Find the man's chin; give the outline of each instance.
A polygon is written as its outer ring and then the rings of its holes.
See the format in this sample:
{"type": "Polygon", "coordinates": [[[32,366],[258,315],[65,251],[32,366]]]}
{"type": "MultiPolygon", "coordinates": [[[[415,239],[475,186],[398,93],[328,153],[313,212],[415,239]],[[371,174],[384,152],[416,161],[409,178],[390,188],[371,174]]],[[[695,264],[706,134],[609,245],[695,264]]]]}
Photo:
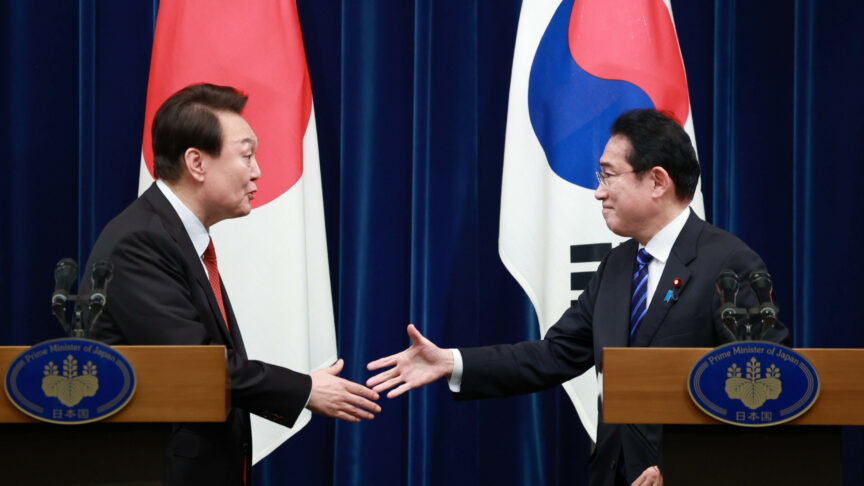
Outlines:
{"type": "Polygon", "coordinates": [[[629,237],[617,223],[614,219],[604,217],[605,221],[608,229],[618,236],[629,237]]]}
{"type": "Polygon", "coordinates": [[[230,217],[230,219],[234,219],[243,217],[248,216],[251,212],[251,205],[247,204],[237,209],[230,217]]]}
{"type": "Polygon", "coordinates": [[[614,232],[615,223],[615,219],[604,209],[602,215],[607,228],[614,232]]]}

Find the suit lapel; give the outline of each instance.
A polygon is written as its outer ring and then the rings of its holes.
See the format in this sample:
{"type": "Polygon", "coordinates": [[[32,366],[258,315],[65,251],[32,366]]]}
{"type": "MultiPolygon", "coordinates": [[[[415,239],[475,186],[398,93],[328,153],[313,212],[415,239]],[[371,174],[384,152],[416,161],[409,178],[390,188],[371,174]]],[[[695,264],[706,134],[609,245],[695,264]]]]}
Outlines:
{"type": "MultiPolygon", "coordinates": [[[[237,323],[235,315],[223,281],[220,275],[220,284],[222,289],[223,301],[226,310],[226,314],[229,320],[230,328],[230,333],[235,349],[244,359],[247,358],[245,347],[239,327],[237,323]]],[[[219,316],[221,319],[221,312],[219,316]]]]}
{"type": "MultiPolygon", "coordinates": [[[[230,344],[233,348],[234,342],[222,317],[221,312],[199,256],[196,251],[182,222],[171,205],[154,182],[142,196],[152,205],[165,224],[166,229],[180,249],[186,264],[195,280],[202,289],[207,298],[210,309],[224,342],[230,344]]],[[[223,289],[223,302],[227,302],[227,298],[220,276],[220,283],[223,289]]],[[[233,311],[229,311],[230,307],[226,306],[226,312],[233,321],[233,311]]]]}
{"type": "Polygon", "coordinates": [[[637,333],[634,346],[639,347],[649,346],[663,322],[664,318],[686,288],[691,276],[688,266],[696,256],[697,241],[702,228],[701,221],[692,211],[673,246],[663,272],[655,290],[650,304],[637,333]],[[680,280],[680,286],[676,289],[673,282],[676,278],[680,280]],[[666,294],[670,294],[668,300],[666,294]]]}
{"type": "Polygon", "coordinates": [[[605,272],[610,277],[608,285],[601,294],[609,298],[604,298],[603,308],[594,310],[596,315],[598,311],[604,316],[603,320],[609,322],[605,326],[607,339],[603,339],[603,346],[628,346],[630,321],[630,303],[632,291],[632,282],[633,268],[639,243],[632,239],[623,243],[615,259],[610,261],[605,272]]]}

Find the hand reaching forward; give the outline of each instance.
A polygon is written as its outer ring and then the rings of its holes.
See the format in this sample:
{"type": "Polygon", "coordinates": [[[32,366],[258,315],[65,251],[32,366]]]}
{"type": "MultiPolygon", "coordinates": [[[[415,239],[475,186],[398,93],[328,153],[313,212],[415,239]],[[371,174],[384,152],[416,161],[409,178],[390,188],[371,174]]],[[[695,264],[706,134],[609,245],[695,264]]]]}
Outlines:
{"type": "Polygon", "coordinates": [[[392,398],[396,397],[411,389],[426,385],[442,377],[451,375],[453,370],[453,352],[448,350],[439,348],[420,333],[412,323],[407,326],[407,332],[412,342],[411,346],[402,352],[373,361],[368,364],[367,368],[372,371],[391,366],[393,367],[376,375],[367,380],[366,385],[373,388],[375,392],[381,392],[399,386],[388,392],[387,397],[392,398]]]}
{"type": "Polygon", "coordinates": [[[658,466],[649,466],[630,486],[663,486],[663,478],[658,466]]]}
{"type": "Polygon", "coordinates": [[[344,379],[337,376],[341,371],[344,365],[343,359],[339,359],[334,365],[311,373],[312,383],[312,390],[307,408],[313,412],[327,416],[353,422],[358,422],[362,419],[370,420],[374,418],[373,412],[377,414],[381,410],[380,406],[369,400],[377,400],[380,396],[372,390],[361,385],[344,379]]]}

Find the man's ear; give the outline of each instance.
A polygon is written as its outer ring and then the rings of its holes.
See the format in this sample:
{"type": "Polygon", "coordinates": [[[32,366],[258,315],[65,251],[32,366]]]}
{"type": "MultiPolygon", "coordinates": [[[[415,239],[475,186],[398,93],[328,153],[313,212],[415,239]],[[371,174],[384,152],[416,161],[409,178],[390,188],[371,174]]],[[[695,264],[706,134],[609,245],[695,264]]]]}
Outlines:
{"type": "Polygon", "coordinates": [[[204,162],[204,153],[200,150],[191,146],[184,152],[184,164],[186,172],[196,181],[203,182],[205,173],[204,162]]]}
{"type": "Polygon", "coordinates": [[[670,192],[674,195],[675,189],[674,183],[666,170],[659,166],[655,166],[649,172],[653,185],[652,197],[660,198],[670,192]]]}

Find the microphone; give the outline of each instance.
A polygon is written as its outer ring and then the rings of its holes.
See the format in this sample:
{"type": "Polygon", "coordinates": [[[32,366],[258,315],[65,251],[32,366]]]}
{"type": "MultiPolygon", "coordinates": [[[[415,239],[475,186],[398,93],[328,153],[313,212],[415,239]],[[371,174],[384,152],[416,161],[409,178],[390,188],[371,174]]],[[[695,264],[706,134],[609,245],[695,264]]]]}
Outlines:
{"type": "Polygon", "coordinates": [[[107,285],[111,278],[113,273],[113,265],[106,261],[99,261],[93,265],[91,274],[92,288],[89,299],[90,324],[92,325],[98,318],[102,311],[107,301],[106,291],[107,285]]]}
{"type": "Polygon", "coordinates": [[[67,327],[66,316],[66,305],[69,298],[69,291],[77,279],[78,275],[78,265],[72,258],[64,258],[57,263],[54,273],[55,287],[51,300],[52,311],[64,327],[67,327]]]}
{"type": "Polygon", "coordinates": [[[750,277],[750,285],[756,295],[759,302],[759,314],[762,320],[763,329],[773,327],[776,322],[776,316],[779,311],[778,307],[773,302],[773,282],[769,273],[763,269],[752,273],[750,277]]]}
{"type": "Polygon", "coordinates": [[[737,313],[736,303],[737,293],[739,289],[739,276],[734,272],[728,269],[720,272],[715,281],[716,287],[721,299],[720,316],[725,327],[735,336],[737,336],[737,321],[736,317],[737,313]]]}

